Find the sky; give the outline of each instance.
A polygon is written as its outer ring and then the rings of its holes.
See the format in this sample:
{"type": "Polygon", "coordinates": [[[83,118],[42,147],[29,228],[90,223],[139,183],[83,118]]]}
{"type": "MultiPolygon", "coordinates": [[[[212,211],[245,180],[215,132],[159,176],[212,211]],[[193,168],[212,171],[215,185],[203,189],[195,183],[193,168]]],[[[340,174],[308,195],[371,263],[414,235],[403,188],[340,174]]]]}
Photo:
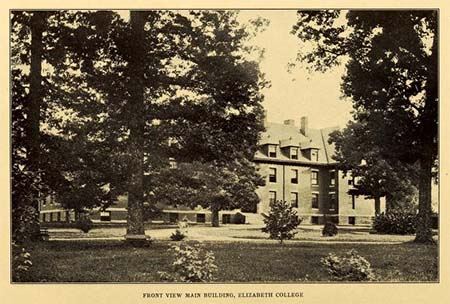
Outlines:
{"type": "Polygon", "coordinates": [[[242,21],[260,16],[269,20],[270,24],[264,32],[259,34],[253,41],[255,45],[265,48],[265,57],[260,65],[262,72],[266,74],[266,80],[271,81],[271,87],[264,90],[265,100],[263,105],[267,112],[268,121],[281,123],[285,120],[292,119],[299,125],[300,117],[308,115],[309,127],[314,128],[321,128],[338,126],[343,128],[351,117],[352,106],[350,101],[341,99],[340,86],[342,76],[344,72],[344,66],[338,67],[329,72],[323,73],[316,72],[310,74],[305,67],[298,66],[289,74],[287,64],[295,59],[297,52],[301,46],[301,41],[289,32],[296,21],[296,10],[278,10],[276,11],[240,11],[240,17],[242,21]]]}

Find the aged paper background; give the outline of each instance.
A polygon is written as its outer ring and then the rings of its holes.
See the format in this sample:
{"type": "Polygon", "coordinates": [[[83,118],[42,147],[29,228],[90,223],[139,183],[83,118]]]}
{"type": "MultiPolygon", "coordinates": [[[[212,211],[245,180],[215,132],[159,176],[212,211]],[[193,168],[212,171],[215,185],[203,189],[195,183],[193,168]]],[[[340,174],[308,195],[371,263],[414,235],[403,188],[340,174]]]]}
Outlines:
{"type": "Polygon", "coordinates": [[[0,62],[1,66],[0,75],[0,192],[0,303],[71,303],[131,303],[135,304],[150,303],[301,303],[450,303],[449,220],[450,209],[448,205],[449,197],[449,150],[450,146],[447,135],[450,130],[448,121],[449,111],[448,98],[450,94],[448,81],[450,41],[450,3],[443,1],[266,1],[125,1],[98,0],[94,1],[81,0],[72,2],[52,1],[21,1],[3,0],[0,5],[0,41],[2,42],[0,62]],[[395,8],[439,8],[440,12],[440,189],[440,283],[426,284],[339,284],[335,283],[307,284],[152,284],[10,284],[10,239],[9,129],[9,9],[20,9],[90,8],[121,9],[139,8],[143,9],[158,8],[282,8],[290,9],[305,8],[395,8]],[[144,299],[141,293],[148,292],[207,292],[304,292],[304,298],[236,299],[232,300],[226,299],[144,299]]]}

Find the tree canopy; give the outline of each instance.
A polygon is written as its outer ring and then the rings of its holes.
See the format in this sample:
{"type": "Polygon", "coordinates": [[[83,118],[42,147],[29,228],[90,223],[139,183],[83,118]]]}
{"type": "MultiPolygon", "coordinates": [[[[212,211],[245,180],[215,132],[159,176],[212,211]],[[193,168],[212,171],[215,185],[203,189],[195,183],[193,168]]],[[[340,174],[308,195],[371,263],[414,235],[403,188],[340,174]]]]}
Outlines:
{"type": "Polygon", "coordinates": [[[437,152],[438,66],[438,35],[437,24],[437,10],[367,11],[322,10],[324,11],[298,11],[298,22],[294,25],[292,33],[302,41],[311,45],[310,51],[299,53],[299,60],[307,62],[312,70],[325,71],[334,66],[345,63],[346,69],[341,88],[344,95],[352,99],[354,110],[353,118],[356,122],[360,122],[369,130],[373,131],[369,144],[381,159],[394,159],[407,164],[417,163],[419,167],[419,220],[416,241],[431,241],[430,217],[431,211],[431,168],[436,165],[437,152]]]}
{"type": "MultiPolygon", "coordinates": [[[[244,163],[253,156],[262,126],[262,96],[259,90],[266,85],[257,62],[251,58],[253,49],[245,42],[258,31],[259,22],[246,28],[237,21],[237,12],[225,11],[131,11],[129,21],[112,11],[54,11],[50,12],[14,11],[12,16],[13,142],[13,161],[19,171],[23,169],[18,163],[29,161],[27,144],[31,142],[39,146],[39,168],[29,170],[39,172],[41,196],[45,196],[44,189],[49,193],[55,193],[57,198],[65,207],[80,210],[97,206],[107,208],[118,195],[128,192],[130,203],[137,202],[136,216],[140,218],[142,201],[148,200],[160,171],[168,167],[171,158],[179,162],[200,162],[212,167],[225,168],[224,164],[233,161],[244,163]],[[30,120],[25,107],[30,79],[37,75],[42,77],[41,101],[33,110],[39,114],[32,124],[39,135],[35,141],[24,131],[30,120]],[[43,17],[39,28],[42,32],[40,67],[28,72],[33,49],[28,42],[35,27],[31,21],[37,15],[43,17]]],[[[14,184],[22,185],[18,179],[14,184]]]]}

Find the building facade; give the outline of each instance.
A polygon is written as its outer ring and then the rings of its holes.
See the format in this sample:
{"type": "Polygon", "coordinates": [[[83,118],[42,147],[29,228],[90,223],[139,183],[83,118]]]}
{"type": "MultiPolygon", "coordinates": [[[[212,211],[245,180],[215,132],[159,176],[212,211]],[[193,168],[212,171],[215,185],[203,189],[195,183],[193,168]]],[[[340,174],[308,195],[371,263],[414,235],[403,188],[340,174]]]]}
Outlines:
{"type": "MultiPolygon", "coordinates": [[[[363,197],[349,194],[353,186],[353,179],[336,169],[336,163],[333,159],[334,147],[328,143],[329,134],[338,128],[312,129],[308,128],[308,117],[301,117],[299,126],[292,120],[287,120],[282,124],[265,122],[266,131],[262,133],[258,150],[254,157],[254,161],[260,173],[265,179],[265,185],[258,188],[257,193],[260,199],[257,209],[256,214],[245,213],[238,210],[220,212],[219,219],[222,224],[233,223],[262,223],[263,215],[268,213],[270,208],[270,202],[274,200],[282,200],[290,202],[296,209],[299,216],[303,219],[302,224],[323,224],[327,219],[341,225],[353,225],[370,224],[375,213],[374,200],[368,200],[363,197]]],[[[176,208],[168,206],[159,206],[161,213],[155,221],[174,223],[180,221],[187,221],[193,223],[206,223],[211,222],[211,211],[201,208],[192,209],[181,206],[176,208]]],[[[95,222],[102,222],[125,223],[127,219],[127,198],[126,195],[119,197],[116,203],[111,207],[104,210],[97,209],[91,210],[91,219],[95,222]]],[[[41,205],[40,218],[42,222],[69,222],[75,219],[74,213],[65,210],[49,196],[41,205]]]]}
{"type": "Polygon", "coordinates": [[[257,189],[260,200],[257,210],[259,214],[269,213],[270,202],[276,200],[288,201],[295,207],[304,224],[323,224],[326,220],[330,220],[341,225],[347,225],[370,224],[375,213],[374,201],[363,197],[349,194],[354,181],[350,176],[346,176],[336,168],[337,163],[333,160],[334,146],[328,143],[329,134],[338,128],[312,129],[308,128],[308,117],[302,117],[298,127],[293,120],[286,120],[283,124],[271,123],[265,123],[266,130],[261,136],[259,149],[255,156],[254,160],[260,170],[260,174],[266,177],[266,185],[257,189]]]}

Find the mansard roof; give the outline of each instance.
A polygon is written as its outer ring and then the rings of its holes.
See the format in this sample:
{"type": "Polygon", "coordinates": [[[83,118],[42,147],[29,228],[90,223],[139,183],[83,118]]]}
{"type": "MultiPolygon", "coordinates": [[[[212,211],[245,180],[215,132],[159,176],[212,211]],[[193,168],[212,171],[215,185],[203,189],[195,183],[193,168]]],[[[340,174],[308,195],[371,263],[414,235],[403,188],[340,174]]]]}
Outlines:
{"type": "Polygon", "coordinates": [[[298,162],[324,164],[332,164],[336,162],[331,158],[334,154],[334,145],[328,143],[329,134],[333,131],[338,129],[337,127],[318,129],[309,128],[304,136],[299,127],[291,124],[273,123],[269,122],[265,124],[266,130],[261,134],[261,138],[259,143],[261,146],[269,144],[273,145],[277,145],[277,157],[275,158],[269,157],[260,150],[255,155],[255,160],[263,161],[264,160],[298,162]],[[300,152],[297,160],[290,159],[286,154],[281,153],[281,149],[287,147],[298,147],[302,150],[309,149],[319,149],[319,160],[316,162],[304,157],[300,152]]]}

